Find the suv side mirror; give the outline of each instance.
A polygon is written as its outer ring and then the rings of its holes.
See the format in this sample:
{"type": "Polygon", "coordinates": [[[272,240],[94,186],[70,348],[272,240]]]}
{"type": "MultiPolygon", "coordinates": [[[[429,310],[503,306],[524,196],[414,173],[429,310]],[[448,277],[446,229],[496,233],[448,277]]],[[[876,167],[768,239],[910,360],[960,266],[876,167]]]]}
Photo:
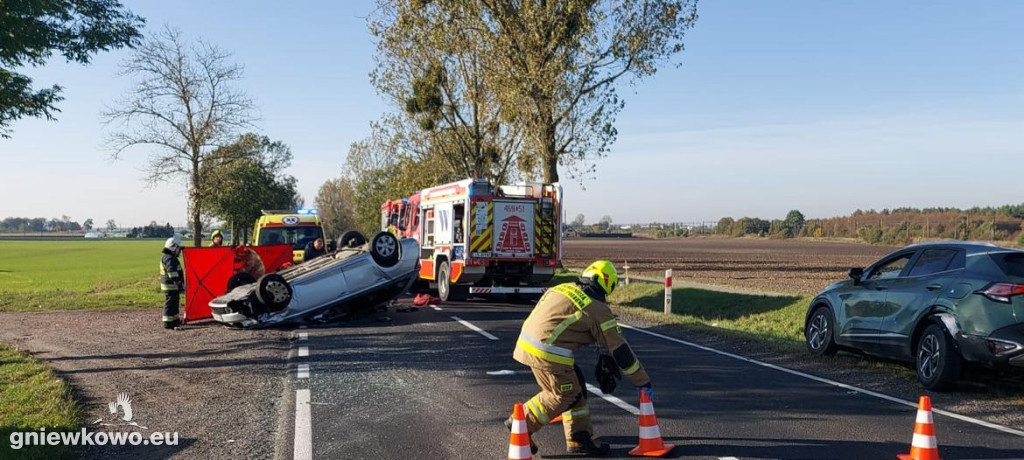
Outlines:
{"type": "Polygon", "coordinates": [[[853,267],[855,268],[850,268],[848,272],[848,276],[854,280],[854,285],[860,284],[864,272],[863,268],[857,267],[853,267]]]}

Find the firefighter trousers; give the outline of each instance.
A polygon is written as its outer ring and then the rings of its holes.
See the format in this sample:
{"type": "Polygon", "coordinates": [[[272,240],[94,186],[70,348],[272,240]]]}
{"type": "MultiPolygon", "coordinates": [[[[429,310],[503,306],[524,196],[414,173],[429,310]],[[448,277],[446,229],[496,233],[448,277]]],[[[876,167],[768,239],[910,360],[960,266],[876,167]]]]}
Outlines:
{"type": "Polygon", "coordinates": [[[163,322],[166,323],[179,321],[179,313],[180,291],[174,290],[164,291],[165,301],[164,299],[163,316],[163,322]]]}
{"type": "Polygon", "coordinates": [[[572,438],[572,434],[583,432],[593,435],[585,386],[585,381],[582,372],[578,366],[574,366],[572,370],[557,373],[547,370],[532,368],[533,373],[541,391],[525,404],[528,431],[533,434],[560,414],[567,442],[572,438]]]}

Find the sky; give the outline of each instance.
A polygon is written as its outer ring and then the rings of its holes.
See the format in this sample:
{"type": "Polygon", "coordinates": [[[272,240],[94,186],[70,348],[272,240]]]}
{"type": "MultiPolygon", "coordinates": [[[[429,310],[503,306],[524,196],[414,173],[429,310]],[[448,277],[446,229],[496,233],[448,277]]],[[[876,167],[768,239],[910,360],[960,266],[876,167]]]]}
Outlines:
{"type": "MultiPolygon", "coordinates": [[[[924,2],[716,1],[700,2],[698,24],[686,34],[685,51],[651,77],[619,89],[627,104],[617,119],[619,137],[594,174],[576,181],[563,173],[566,214],[583,214],[592,222],[607,214],[619,223],[717,220],[720,216],[781,218],[792,208],[812,217],[847,215],[859,208],[995,205],[1024,202],[1018,169],[1024,154],[1024,2],[924,2]]],[[[202,38],[233,53],[233,59],[246,67],[240,86],[259,103],[259,131],[290,146],[294,156],[290,170],[308,204],[324,181],[340,175],[349,144],[369,135],[369,123],[393,108],[368,82],[375,48],[364,22],[375,6],[371,1],[122,1],[147,21],[147,30],[176,26],[190,39],[202,38]]],[[[97,223],[113,219],[122,225],[143,225],[151,221],[186,224],[183,184],[146,185],[141,171],[150,150],[140,147],[111,162],[99,113],[129,89],[132,81],[115,75],[128,50],[98,54],[89,66],[65,64],[58,56],[44,67],[18,69],[34,78],[38,87],[55,83],[66,87],[58,122],[24,118],[13,125],[13,139],[0,140],[0,216],[93,218],[97,223]]]]}

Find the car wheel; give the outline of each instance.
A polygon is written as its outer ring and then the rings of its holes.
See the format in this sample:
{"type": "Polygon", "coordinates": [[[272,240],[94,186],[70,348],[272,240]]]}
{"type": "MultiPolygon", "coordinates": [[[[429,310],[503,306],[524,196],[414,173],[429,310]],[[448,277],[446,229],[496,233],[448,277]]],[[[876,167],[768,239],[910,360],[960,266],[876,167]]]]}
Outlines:
{"type": "Polygon", "coordinates": [[[948,388],[959,378],[962,364],[962,359],[954,344],[953,338],[947,333],[943,327],[937,324],[931,324],[924,331],[918,340],[916,348],[916,369],[919,380],[926,389],[933,390],[940,390],[948,388]]]}
{"type": "Polygon", "coordinates": [[[339,237],[337,244],[338,248],[357,248],[366,244],[366,239],[360,232],[353,230],[348,230],[339,237]]]}
{"type": "Polygon", "coordinates": [[[227,291],[229,292],[240,286],[251,284],[257,281],[249,272],[241,272],[237,272],[230,277],[227,282],[227,291]]]}
{"type": "Polygon", "coordinates": [[[818,307],[809,318],[805,326],[805,342],[807,347],[810,352],[817,355],[830,356],[835,355],[838,349],[834,339],[834,317],[830,309],[826,307],[818,307]]]}
{"type": "Polygon", "coordinates": [[[391,267],[397,264],[400,258],[400,243],[394,235],[388,232],[379,232],[373,239],[370,246],[370,253],[376,263],[382,267],[391,267]]]}
{"type": "Polygon", "coordinates": [[[452,285],[451,280],[451,270],[448,261],[443,261],[438,268],[437,279],[438,293],[442,301],[458,301],[465,300],[467,296],[468,290],[465,286],[452,285]]]}
{"type": "Polygon", "coordinates": [[[263,275],[258,281],[258,287],[256,291],[257,298],[260,303],[274,311],[284,309],[291,301],[293,292],[291,287],[282,275],[274,273],[263,275]]]}

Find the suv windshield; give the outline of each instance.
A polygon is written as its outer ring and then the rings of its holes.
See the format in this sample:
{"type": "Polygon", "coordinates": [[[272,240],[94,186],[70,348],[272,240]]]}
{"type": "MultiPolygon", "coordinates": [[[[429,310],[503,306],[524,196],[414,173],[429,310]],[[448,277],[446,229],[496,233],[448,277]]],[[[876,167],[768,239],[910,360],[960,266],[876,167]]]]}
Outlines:
{"type": "Polygon", "coordinates": [[[303,227],[266,227],[260,230],[257,245],[288,244],[292,245],[294,250],[300,250],[304,249],[306,245],[318,238],[323,238],[323,233],[321,227],[315,226],[305,226],[303,227]]]}

